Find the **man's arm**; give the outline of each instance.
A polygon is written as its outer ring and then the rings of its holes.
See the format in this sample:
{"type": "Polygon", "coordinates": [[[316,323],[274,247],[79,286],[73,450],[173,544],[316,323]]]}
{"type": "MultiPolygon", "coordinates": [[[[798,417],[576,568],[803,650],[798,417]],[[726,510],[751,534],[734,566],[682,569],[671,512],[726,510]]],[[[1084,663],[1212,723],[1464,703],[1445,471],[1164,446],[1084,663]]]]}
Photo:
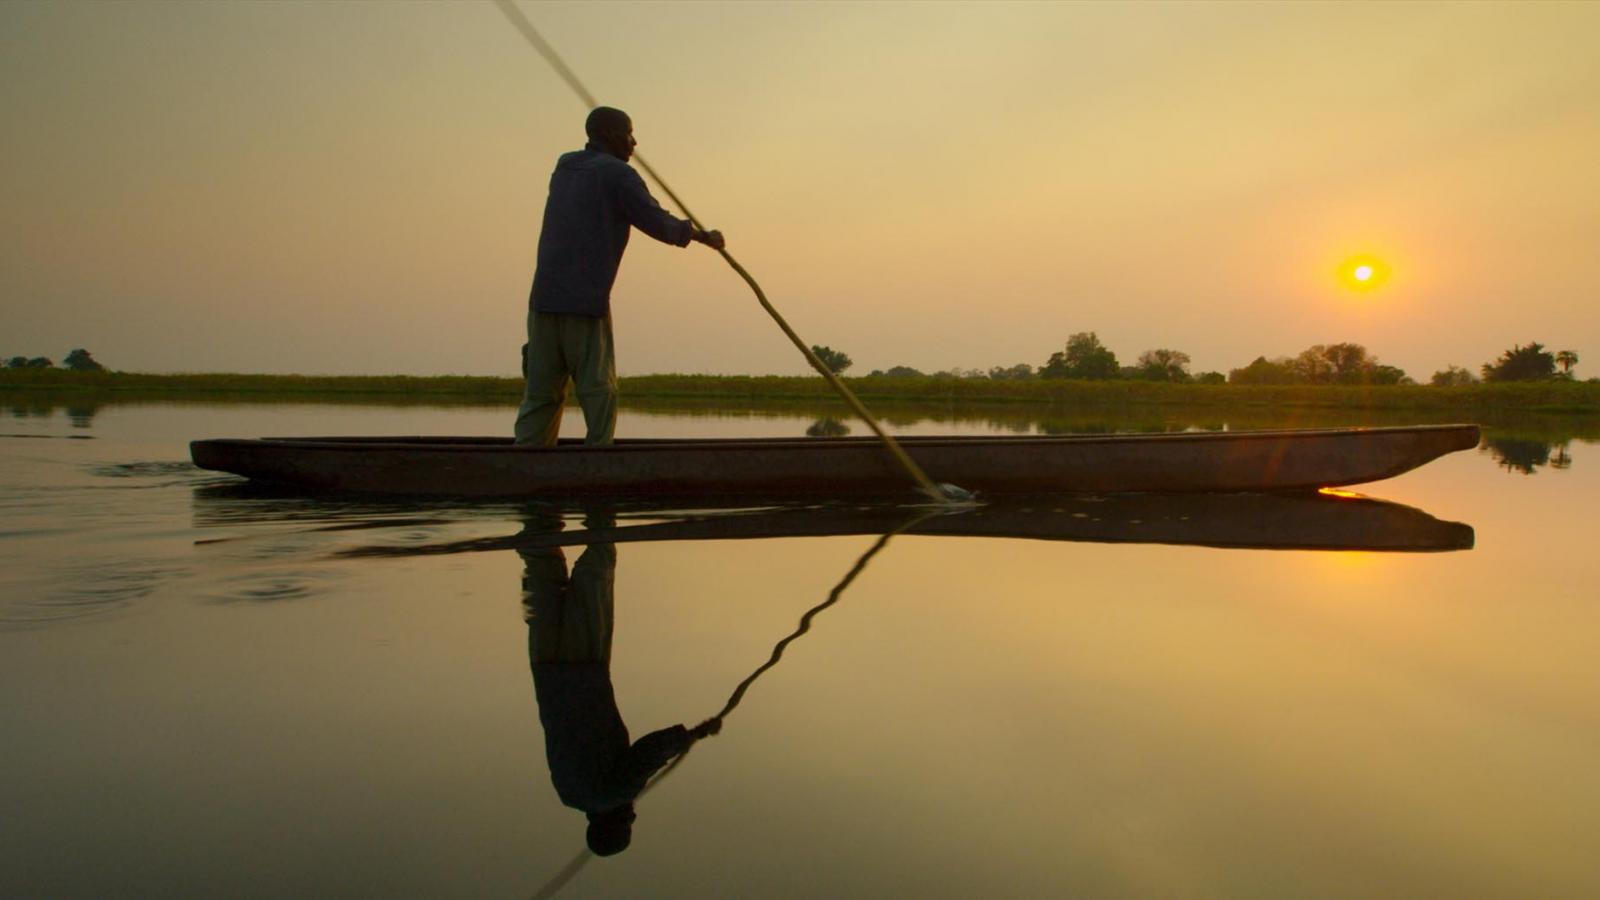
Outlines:
{"type": "Polygon", "coordinates": [[[655,773],[689,748],[695,741],[689,730],[680,724],[645,735],[627,749],[607,776],[612,788],[619,796],[631,800],[639,795],[655,773]]]}
{"type": "Polygon", "coordinates": [[[688,220],[678,218],[668,213],[650,193],[641,176],[630,167],[622,166],[623,177],[619,181],[619,194],[623,211],[630,224],[658,241],[684,247],[692,240],[720,250],[725,246],[720,231],[703,231],[694,227],[688,220]]]}

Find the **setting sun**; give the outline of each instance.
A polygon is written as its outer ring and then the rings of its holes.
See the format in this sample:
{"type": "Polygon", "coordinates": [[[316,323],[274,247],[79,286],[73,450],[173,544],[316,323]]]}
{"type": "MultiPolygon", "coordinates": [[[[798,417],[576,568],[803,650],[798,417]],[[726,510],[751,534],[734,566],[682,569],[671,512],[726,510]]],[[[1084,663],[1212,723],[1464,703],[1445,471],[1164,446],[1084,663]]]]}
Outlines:
{"type": "Polygon", "coordinates": [[[1339,268],[1340,281],[1347,287],[1353,290],[1363,291],[1375,289],[1386,281],[1390,271],[1388,265],[1372,256],[1358,256],[1346,260],[1339,268]]]}

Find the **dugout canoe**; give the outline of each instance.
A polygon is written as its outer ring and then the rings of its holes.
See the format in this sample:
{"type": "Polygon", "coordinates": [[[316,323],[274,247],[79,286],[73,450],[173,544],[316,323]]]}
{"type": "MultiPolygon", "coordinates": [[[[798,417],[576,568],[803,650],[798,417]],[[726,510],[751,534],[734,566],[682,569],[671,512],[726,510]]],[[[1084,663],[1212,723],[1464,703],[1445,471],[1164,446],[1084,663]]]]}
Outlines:
{"type": "MultiPolygon", "coordinates": [[[[568,440],[550,448],[518,447],[505,437],[308,437],[192,441],[191,456],[198,467],[304,488],[395,495],[542,498],[593,496],[892,496],[910,489],[907,476],[876,438],[624,439],[603,448],[568,440]]],[[[988,495],[1066,492],[1258,492],[1308,490],[1365,483],[1399,475],[1450,452],[1477,447],[1480,436],[1477,425],[1425,426],[1313,430],[1047,436],[901,437],[903,448],[936,480],[988,495]]]]}

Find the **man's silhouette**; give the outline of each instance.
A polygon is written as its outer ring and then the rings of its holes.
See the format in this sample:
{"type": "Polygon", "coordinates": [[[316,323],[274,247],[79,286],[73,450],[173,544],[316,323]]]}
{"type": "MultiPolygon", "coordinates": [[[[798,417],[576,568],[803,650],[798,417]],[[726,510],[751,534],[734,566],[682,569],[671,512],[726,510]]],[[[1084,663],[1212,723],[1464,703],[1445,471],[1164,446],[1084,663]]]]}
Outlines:
{"type": "Polygon", "coordinates": [[[514,426],[517,444],[552,445],[556,442],[567,383],[573,379],[587,426],[586,444],[610,444],[615,427],[617,393],[609,298],[631,230],[637,228],[656,240],[682,247],[695,240],[721,250],[724,241],[719,231],[700,231],[689,221],[672,216],[652,197],[638,173],[627,163],[636,145],[629,117],[618,109],[597,106],[584,123],[588,139],[584,149],[561,155],[551,179],[538,246],[536,270],[531,288],[523,360],[525,392],[514,426]]]}

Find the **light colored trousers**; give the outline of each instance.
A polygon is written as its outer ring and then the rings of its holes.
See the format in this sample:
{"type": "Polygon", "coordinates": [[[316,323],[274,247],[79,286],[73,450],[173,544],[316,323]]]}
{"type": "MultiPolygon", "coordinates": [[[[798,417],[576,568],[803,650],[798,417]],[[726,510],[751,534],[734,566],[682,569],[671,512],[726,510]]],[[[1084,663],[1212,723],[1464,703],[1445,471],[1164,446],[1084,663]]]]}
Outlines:
{"type": "Polygon", "coordinates": [[[559,547],[519,551],[524,561],[524,612],[530,627],[530,658],[533,663],[609,663],[612,649],[616,550],[613,544],[592,544],[584,550],[568,574],[564,555],[559,547]]]}
{"type": "MultiPolygon", "coordinates": [[[[530,658],[533,663],[610,663],[612,645],[617,551],[613,543],[592,543],[582,552],[568,574],[565,555],[560,547],[520,547],[517,551],[524,564],[523,587],[524,612],[530,627],[530,658]]],[[[615,514],[593,509],[586,512],[584,526],[592,531],[615,528],[615,514]]],[[[561,519],[553,517],[526,520],[523,535],[538,535],[561,529],[561,519]]]]}
{"type": "Polygon", "coordinates": [[[595,445],[611,444],[615,430],[617,390],[611,318],[536,312],[530,310],[527,322],[528,341],[523,352],[525,391],[515,422],[514,435],[517,444],[552,446],[557,442],[568,380],[575,382],[577,400],[583,412],[587,428],[585,443],[595,445]]]}

